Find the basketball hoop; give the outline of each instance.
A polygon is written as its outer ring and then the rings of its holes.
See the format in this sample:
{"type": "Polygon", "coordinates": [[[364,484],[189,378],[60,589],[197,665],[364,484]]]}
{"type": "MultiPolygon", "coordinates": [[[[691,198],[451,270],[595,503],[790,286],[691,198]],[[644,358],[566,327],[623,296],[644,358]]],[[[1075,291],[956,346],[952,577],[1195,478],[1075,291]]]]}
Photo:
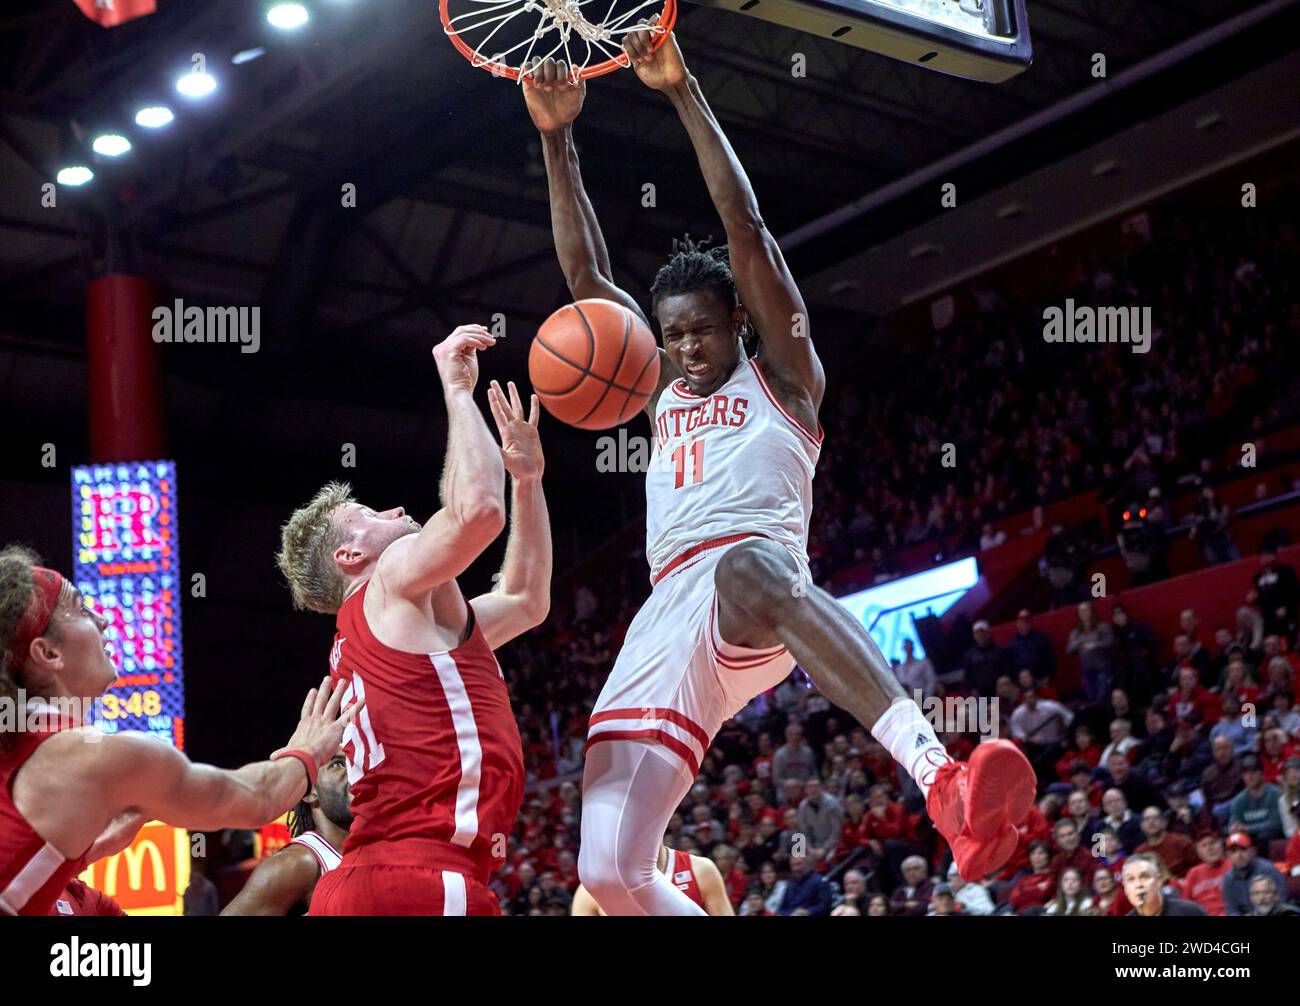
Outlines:
{"type": "Polygon", "coordinates": [[[533,60],[541,62],[548,58],[563,60],[579,79],[597,77],[629,64],[621,39],[630,32],[650,30],[656,33],[655,48],[662,44],[675,23],[678,0],[439,0],[440,14],[444,29],[456,49],[475,66],[519,82],[531,72],[523,68],[533,60]],[[652,29],[635,22],[659,14],[658,24],[652,29]],[[596,22],[589,17],[607,5],[603,19],[596,22]],[[528,15],[537,15],[535,26],[528,15]]]}

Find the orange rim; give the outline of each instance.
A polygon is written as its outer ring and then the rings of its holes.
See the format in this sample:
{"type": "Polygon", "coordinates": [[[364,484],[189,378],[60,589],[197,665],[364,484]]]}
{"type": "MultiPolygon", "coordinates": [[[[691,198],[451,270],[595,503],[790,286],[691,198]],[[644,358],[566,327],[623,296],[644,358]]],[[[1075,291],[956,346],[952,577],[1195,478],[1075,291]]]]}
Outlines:
{"type": "MultiPolygon", "coordinates": [[[[474,66],[499,76],[518,81],[521,75],[519,69],[481,56],[478,52],[451,29],[451,16],[448,10],[448,0],[439,0],[440,17],[447,36],[458,51],[474,66]]],[[[579,79],[594,78],[628,66],[627,52],[621,52],[619,56],[585,67],[578,71],[579,79]]],[[[657,34],[653,47],[657,50],[664,42],[675,25],[677,12],[677,0],[664,0],[663,8],[659,15],[659,27],[664,30],[657,34]]]]}

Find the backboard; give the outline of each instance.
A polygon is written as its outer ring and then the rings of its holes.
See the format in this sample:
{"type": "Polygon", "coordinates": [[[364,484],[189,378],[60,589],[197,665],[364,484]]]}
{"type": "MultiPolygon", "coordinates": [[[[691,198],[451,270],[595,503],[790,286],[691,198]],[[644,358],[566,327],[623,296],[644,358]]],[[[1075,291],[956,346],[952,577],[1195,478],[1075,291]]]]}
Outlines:
{"type": "Polygon", "coordinates": [[[1002,82],[1026,70],[1032,59],[1032,47],[1024,0],[693,0],[701,5],[726,9],[909,62],[944,73],[987,82],[1002,82]]]}

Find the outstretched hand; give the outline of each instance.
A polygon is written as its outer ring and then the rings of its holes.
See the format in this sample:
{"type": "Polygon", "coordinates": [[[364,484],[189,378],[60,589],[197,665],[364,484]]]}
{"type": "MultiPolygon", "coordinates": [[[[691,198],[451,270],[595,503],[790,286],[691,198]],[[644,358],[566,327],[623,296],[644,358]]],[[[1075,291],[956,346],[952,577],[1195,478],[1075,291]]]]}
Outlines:
{"type": "Polygon", "coordinates": [[[301,750],[309,753],[321,767],[332,758],[341,745],[344,732],[364,705],[364,700],[355,701],[340,714],[342,698],[347,686],[343,680],[338,681],[331,691],[328,676],[318,688],[311,689],[304,701],[298,725],[286,746],[279,750],[301,750]]]}
{"type": "Polygon", "coordinates": [[[540,479],[544,469],[544,456],[538,432],[539,402],[535,394],[531,396],[530,411],[526,419],[520,397],[514,382],[508,382],[509,398],[502,390],[497,381],[491,381],[488,391],[488,401],[500,435],[502,459],[505,469],[517,480],[523,481],[540,479]]]}
{"type": "Polygon", "coordinates": [[[624,49],[629,58],[630,64],[642,82],[652,89],[664,91],[682,83],[688,75],[680,49],[672,32],[668,32],[661,45],[655,48],[654,43],[663,32],[658,26],[659,14],[647,20],[643,18],[637,25],[645,29],[629,31],[624,38],[624,49]]]}
{"type": "Polygon", "coordinates": [[[548,58],[544,60],[533,59],[526,64],[520,78],[527,108],[536,128],[543,133],[556,132],[570,125],[581,111],[585,95],[585,81],[565,62],[548,58]]]}

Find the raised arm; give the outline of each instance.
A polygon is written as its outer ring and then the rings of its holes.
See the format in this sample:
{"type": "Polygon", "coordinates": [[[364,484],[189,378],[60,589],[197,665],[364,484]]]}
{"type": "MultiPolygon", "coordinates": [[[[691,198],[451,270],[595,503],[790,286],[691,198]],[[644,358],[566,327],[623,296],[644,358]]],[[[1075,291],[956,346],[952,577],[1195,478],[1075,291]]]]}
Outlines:
{"type": "MultiPolygon", "coordinates": [[[[649,325],[649,321],[634,298],[615,284],[606,246],[594,209],[583,186],[578,155],[572,133],[572,124],[580,112],[585,96],[585,81],[573,79],[564,63],[550,59],[534,65],[532,73],[523,78],[522,86],[528,111],[540,135],[547,175],[553,235],[556,250],[570,293],[575,299],[604,298],[624,305],[649,325]]],[[[669,382],[681,376],[661,348],[659,384],[648,401],[647,411],[651,414],[660,392],[669,382]]]]}
{"type": "Polygon", "coordinates": [[[494,380],[488,389],[489,402],[501,439],[501,457],[512,481],[511,526],[504,560],[494,591],[472,599],[473,610],[491,648],[495,649],[543,621],[549,613],[552,547],[548,513],[542,485],[544,458],[538,435],[539,403],[536,395],[531,396],[530,413],[526,415],[514,382],[508,383],[509,397],[494,380]]]}
{"type": "Polygon", "coordinates": [[[523,78],[522,88],[529,113],[539,131],[547,173],[553,235],[557,255],[569,289],[575,299],[604,298],[623,304],[644,320],[645,315],[634,299],[614,283],[606,245],[593,209],[583,186],[577,151],[572,137],[572,124],[580,112],[585,98],[585,81],[572,77],[563,61],[547,60],[533,65],[532,72],[523,78]]]}
{"type": "Polygon", "coordinates": [[[448,415],[447,451],[441,486],[442,507],[417,534],[400,539],[382,553],[374,577],[383,591],[414,600],[461,574],[500,533],[505,524],[504,471],[500,452],[472,396],[478,377],[477,352],[491,347],[495,340],[482,325],[461,326],[434,349],[448,415]]]}
{"type": "Polygon", "coordinates": [[[711,197],[727,235],[731,269],[743,305],[762,342],[762,360],[765,373],[783,390],[806,395],[813,413],[819,408],[825,385],[824,372],[812,346],[806,307],[777,243],[764,224],[750,181],[694,78],[685,67],[679,47],[671,33],[656,50],[653,46],[653,33],[649,31],[628,33],[624,44],[637,74],[648,87],[662,91],[672,102],[689,135],[711,197]]]}

